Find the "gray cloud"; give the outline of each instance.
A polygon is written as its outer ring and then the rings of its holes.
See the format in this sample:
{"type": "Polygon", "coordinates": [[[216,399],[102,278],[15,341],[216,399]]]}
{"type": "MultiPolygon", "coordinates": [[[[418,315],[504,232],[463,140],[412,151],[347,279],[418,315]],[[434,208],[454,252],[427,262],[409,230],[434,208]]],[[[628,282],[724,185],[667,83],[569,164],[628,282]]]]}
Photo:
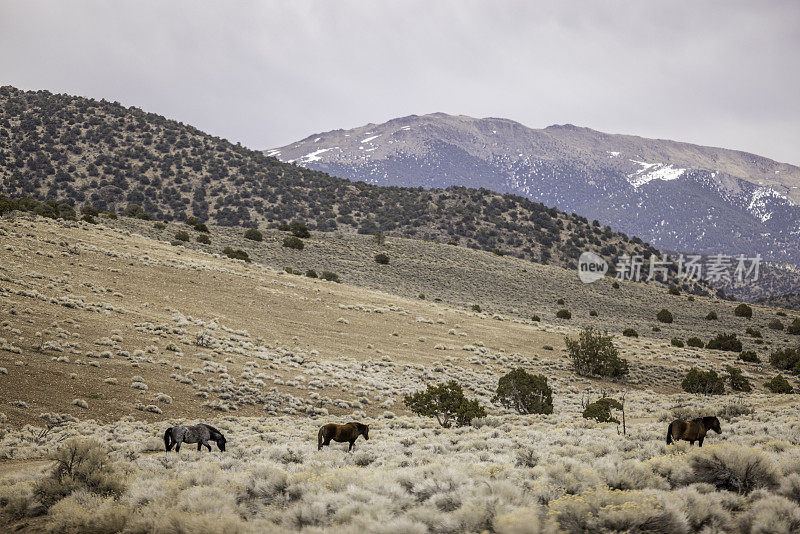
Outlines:
{"type": "Polygon", "coordinates": [[[532,127],[568,122],[605,131],[673,139],[746,150],[791,163],[800,164],[800,70],[796,66],[800,50],[800,5],[796,2],[653,2],[625,1],[588,2],[405,1],[165,2],[143,1],[83,2],[5,0],[0,6],[0,83],[114,100],[168,116],[254,148],[278,146],[317,132],[383,121],[397,116],[435,112],[511,118],[532,127]]]}

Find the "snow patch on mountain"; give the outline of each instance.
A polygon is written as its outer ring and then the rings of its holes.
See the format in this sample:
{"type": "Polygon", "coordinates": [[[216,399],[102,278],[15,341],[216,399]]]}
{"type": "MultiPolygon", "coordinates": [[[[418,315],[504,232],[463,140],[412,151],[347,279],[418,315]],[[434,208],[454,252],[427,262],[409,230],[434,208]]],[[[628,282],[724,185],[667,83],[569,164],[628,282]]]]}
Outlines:
{"type": "MultiPolygon", "coordinates": [[[[331,150],[331,148],[324,148],[312,152],[301,157],[296,160],[298,164],[303,164],[310,163],[316,161],[322,160],[322,158],[318,155],[331,150]]],[[[295,161],[293,160],[288,162],[291,163],[295,161]]]]}
{"type": "Polygon", "coordinates": [[[674,167],[670,164],[652,163],[631,159],[630,161],[639,165],[642,168],[631,174],[627,175],[627,181],[636,189],[654,180],[670,181],[680,178],[687,169],[674,167]]]}
{"type": "Polygon", "coordinates": [[[773,212],[770,206],[775,199],[779,199],[786,202],[789,202],[787,198],[770,187],[757,187],[752,194],[747,209],[751,213],[763,222],[765,222],[772,218],[773,212]]]}

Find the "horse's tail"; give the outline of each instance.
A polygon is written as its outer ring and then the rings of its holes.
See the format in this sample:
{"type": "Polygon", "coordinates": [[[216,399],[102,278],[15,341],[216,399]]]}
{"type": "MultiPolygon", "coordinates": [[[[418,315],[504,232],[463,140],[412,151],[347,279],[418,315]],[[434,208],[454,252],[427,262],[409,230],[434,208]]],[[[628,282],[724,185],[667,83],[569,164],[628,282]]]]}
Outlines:
{"type": "Polygon", "coordinates": [[[323,436],[324,426],[323,426],[319,428],[318,437],[318,450],[322,449],[323,440],[323,436]]]}
{"type": "Polygon", "coordinates": [[[171,444],[171,436],[172,426],[165,431],[164,436],[164,440],[166,451],[169,452],[175,443],[173,440],[171,444]]]}
{"type": "Polygon", "coordinates": [[[669,424],[666,437],[666,441],[667,445],[672,444],[673,441],[672,432],[674,422],[669,424]]]}

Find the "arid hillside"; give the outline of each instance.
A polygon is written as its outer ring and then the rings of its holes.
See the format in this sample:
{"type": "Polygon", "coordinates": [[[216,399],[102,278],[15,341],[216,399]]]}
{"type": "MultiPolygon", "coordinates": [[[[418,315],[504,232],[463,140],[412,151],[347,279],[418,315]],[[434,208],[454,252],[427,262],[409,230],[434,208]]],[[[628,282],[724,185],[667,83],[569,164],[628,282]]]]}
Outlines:
{"type": "Polygon", "coordinates": [[[614,388],[647,387],[666,392],[678,391],[683,374],[693,366],[723,370],[728,363],[740,366],[759,388],[761,379],[774,371],[765,363],[771,350],[790,345],[798,338],[766,326],[776,318],[774,309],[756,307],[752,318],[735,317],[732,302],[670,294],[660,287],[624,282],[616,289],[609,278],[584,286],[574,272],[458,247],[390,238],[382,245],[367,236],[314,233],[301,251],[281,246],[284,232],[268,232],[260,243],[243,238],[230,228],[211,228],[209,245],[171,244],[165,240],[188,226],[174,223],[159,229],[151,222],[123,218],[98,225],[22,216],[2,219],[2,323],[1,380],[7,400],[3,410],[12,425],[40,422],[40,414],[49,412],[108,421],[131,415],[147,419],[206,416],[234,410],[243,415],[318,413],[378,415],[385,411],[403,412],[402,396],[431,381],[454,377],[485,402],[490,401],[499,374],[519,365],[540,371],[571,388],[590,386],[589,380],[573,377],[562,337],[588,325],[610,332],[631,364],[631,376],[614,388]],[[757,351],[763,363],[736,362],[737,353],[671,345],[671,340],[697,337],[706,342],[719,333],[737,333],[745,350],[757,351]],[[283,266],[305,274],[310,269],[337,273],[343,284],[283,272],[283,266]],[[219,253],[226,246],[248,251],[253,263],[232,260],[219,253]],[[665,307],[675,316],[672,324],[658,322],[656,314],[665,307]],[[386,251],[390,263],[381,266],[372,258],[378,250],[386,251]],[[562,308],[571,311],[570,320],[555,317],[562,308]],[[746,334],[746,328],[758,330],[761,338],[746,334]],[[619,335],[633,328],[638,338],[619,335]],[[705,320],[710,311],[717,314],[717,320],[705,320]],[[144,236],[159,233],[165,241],[144,236]]]}

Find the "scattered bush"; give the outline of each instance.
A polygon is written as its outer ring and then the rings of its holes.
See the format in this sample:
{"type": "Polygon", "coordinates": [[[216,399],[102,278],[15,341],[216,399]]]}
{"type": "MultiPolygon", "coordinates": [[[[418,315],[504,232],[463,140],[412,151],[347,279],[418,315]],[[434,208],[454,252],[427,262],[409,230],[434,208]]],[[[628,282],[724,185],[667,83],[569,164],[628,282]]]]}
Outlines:
{"type": "Polygon", "coordinates": [[[557,318],[562,319],[568,320],[571,319],[571,313],[569,310],[565,309],[561,309],[557,311],[556,316],[557,318]]]}
{"type": "Polygon", "coordinates": [[[673,323],[673,316],[671,312],[667,309],[661,309],[658,313],[656,317],[659,322],[666,323],[673,323]]]}
{"type": "Polygon", "coordinates": [[[679,348],[683,348],[684,346],[684,342],[681,340],[676,338],[672,338],[674,339],[671,339],[671,345],[679,348]]]}
{"type": "Polygon", "coordinates": [[[384,253],[379,253],[374,256],[374,258],[375,262],[381,265],[388,265],[390,260],[388,255],[384,253]]]}
{"type": "Polygon", "coordinates": [[[304,250],[304,242],[299,238],[294,236],[284,237],[283,241],[282,246],[288,248],[299,250],[304,250]]]}
{"type": "Polygon", "coordinates": [[[477,304],[473,304],[471,307],[471,310],[477,313],[481,313],[482,311],[482,310],[481,306],[477,304]]]}
{"type": "Polygon", "coordinates": [[[741,370],[732,366],[727,366],[726,371],[728,374],[728,383],[732,391],[743,392],[751,392],[752,387],[748,379],[743,374],[741,370]]]}
{"type": "Polygon", "coordinates": [[[73,492],[82,489],[93,493],[105,495],[120,495],[123,490],[122,476],[118,475],[109,460],[107,450],[97,441],[78,438],[69,438],[57,451],[52,458],[56,464],[50,475],[40,481],[36,487],[35,492],[41,503],[48,508],[61,499],[73,492]]]}
{"type": "Polygon", "coordinates": [[[706,345],[706,348],[713,350],[740,352],[742,351],[742,343],[737,338],[736,334],[718,334],[715,338],[711,339],[706,345]]]}
{"type": "Polygon", "coordinates": [[[722,394],[726,391],[724,381],[714,370],[702,371],[693,367],[686,375],[681,384],[682,389],[687,392],[695,394],[704,394],[709,395],[722,394]]]}
{"type": "Polygon", "coordinates": [[[768,323],[768,328],[775,330],[780,331],[784,329],[784,325],[783,324],[779,319],[775,318],[768,323]]]}
{"type": "Polygon", "coordinates": [[[540,322],[541,320],[541,318],[537,315],[533,315],[531,319],[532,322],[540,322]]]}
{"type": "Polygon", "coordinates": [[[309,238],[311,234],[307,227],[304,223],[298,221],[292,223],[289,228],[289,229],[293,235],[298,238],[309,238]]]}
{"type": "Polygon", "coordinates": [[[158,221],[153,225],[156,230],[164,230],[167,226],[165,223],[158,221]]]}
{"type": "Polygon", "coordinates": [[[448,428],[454,418],[458,427],[468,425],[473,418],[486,416],[485,410],[477,400],[470,400],[465,397],[462,387],[455,380],[447,383],[435,386],[428,385],[427,389],[404,397],[404,404],[414,413],[425,416],[434,416],[442,427],[448,428]]]}
{"type": "Polygon", "coordinates": [[[791,384],[784,378],[782,374],[778,374],[769,381],[764,383],[764,385],[767,389],[773,393],[778,394],[791,394],[794,390],[791,384]]]}
{"type": "Polygon", "coordinates": [[[546,376],[540,375],[533,375],[520,368],[508,373],[499,379],[497,390],[492,402],[499,402],[507,408],[513,408],[520,414],[551,414],[553,411],[552,390],[548,385],[546,376]]]}
{"type": "Polygon", "coordinates": [[[705,319],[708,320],[717,320],[718,318],[718,316],[716,312],[715,311],[711,311],[706,315],[705,319]]]}
{"type": "Polygon", "coordinates": [[[741,352],[738,357],[739,360],[746,362],[756,363],[760,363],[760,359],[755,351],[746,350],[741,352]]]}
{"type": "Polygon", "coordinates": [[[691,347],[702,348],[704,347],[704,343],[700,338],[696,337],[691,337],[687,339],[687,346],[691,347]]]}
{"type": "Polygon", "coordinates": [[[622,335],[626,337],[637,337],[638,339],[638,333],[635,329],[631,328],[625,328],[627,329],[623,330],[622,335]]]}
{"type": "Polygon", "coordinates": [[[338,283],[340,283],[340,279],[339,275],[333,272],[323,270],[320,276],[320,278],[324,280],[333,282],[338,283]]]}
{"type": "Polygon", "coordinates": [[[619,289],[620,285],[617,281],[614,281],[612,284],[612,288],[617,289],[619,289]]]}
{"type": "Polygon", "coordinates": [[[757,338],[762,338],[762,333],[758,330],[751,327],[746,328],[746,333],[752,337],[757,338]]]}
{"type": "Polygon", "coordinates": [[[559,298],[557,301],[557,304],[560,305],[565,305],[565,300],[563,298],[559,298]]]}
{"type": "Polygon", "coordinates": [[[712,447],[708,447],[694,450],[689,457],[689,465],[692,469],[694,481],[710,484],[718,489],[745,494],[760,488],[770,489],[778,485],[780,473],[772,460],[762,451],[743,447],[738,444],[722,444],[712,447]]]}
{"type": "Polygon", "coordinates": [[[306,271],[305,276],[309,278],[318,278],[318,276],[317,272],[313,269],[310,269],[306,271]]]}
{"type": "Polygon", "coordinates": [[[181,230],[182,231],[178,231],[175,235],[175,240],[183,242],[187,242],[190,240],[190,236],[188,232],[181,230]]]}
{"type": "Polygon", "coordinates": [[[590,310],[589,315],[589,316],[593,317],[597,317],[598,316],[598,312],[595,310],[590,310]]]}
{"type": "Polygon", "coordinates": [[[670,295],[674,295],[677,296],[681,294],[679,289],[678,288],[673,286],[669,288],[668,292],[670,295]]]}
{"type": "Polygon", "coordinates": [[[565,341],[575,372],[585,376],[597,376],[617,378],[627,375],[629,371],[627,361],[619,356],[618,350],[613,343],[613,338],[606,333],[602,333],[590,327],[581,331],[579,339],[575,340],[565,337],[565,341]]]}
{"type": "Polygon", "coordinates": [[[205,244],[211,244],[211,240],[207,233],[202,233],[197,236],[196,240],[198,243],[205,244]]]}
{"type": "Polygon", "coordinates": [[[611,409],[622,410],[622,404],[614,398],[605,397],[587,405],[582,414],[583,418],[588,419],[594,419],[600,423],[610,422],[620,424],[619,420],[613,416],[611,409]]]}
{"type": "Polygon", "coordinates": [[[254,228],[249,228],[244,234],[244,238],[254,241],[261,242],[263,239],[263,235],[258,229],[254,228]]]}
{"type": "Polygon", "coordinates": [[[748,304],[740,303],[734,310],[734,315],[739,317],[752,318],[752,309],[748,304]]]}
{"type": "Polygon", "coordinates": [[[770,364],[779,369],[783,370],[787,370],[794,374],[800,374],[800,348],[785,348],[783,349],[779,349],[770,354],[769,358],[770,364]]]}
{"type": "Polygon", "coordinates": [[[223,250],[223,254],[230,258],[244,261],[249,263],[250,261],[249,255],[246,251],[239,249],[234,249],[230,247],[225,247],[223,250]]]}
{"type": "Polygon", "coordinates": [[[795,318],[791,324],[786,330],[787,333],[793,335],[800,335],[800,318],[795,318]]]}

